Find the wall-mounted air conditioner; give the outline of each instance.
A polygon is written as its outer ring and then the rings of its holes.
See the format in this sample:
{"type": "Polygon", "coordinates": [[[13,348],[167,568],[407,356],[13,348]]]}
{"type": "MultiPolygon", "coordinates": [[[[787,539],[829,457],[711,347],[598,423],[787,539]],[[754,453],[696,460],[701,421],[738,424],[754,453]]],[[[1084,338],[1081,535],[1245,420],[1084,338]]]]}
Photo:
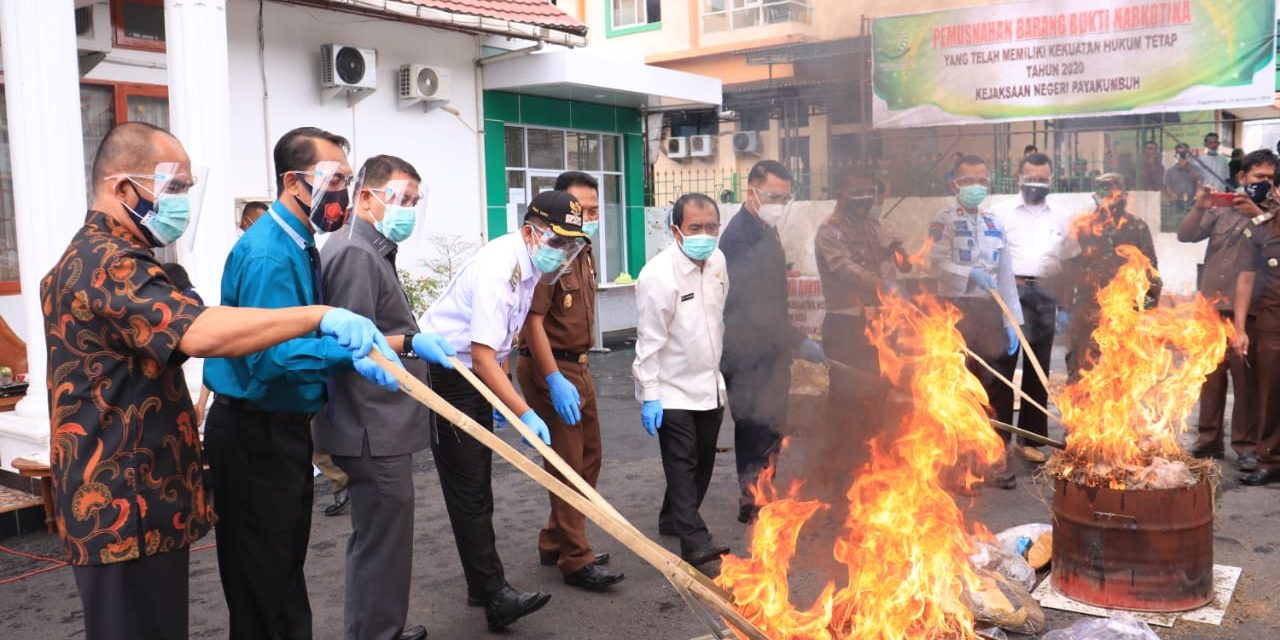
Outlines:
{"type": "Polygon", "coordinates": [[[666,140],[665,147],[667,157],[673,159],[684,159],[689,157],[689,138],[672,136],[666,140]]]}
{"type": "Polygon", "coordinates": [[[321,47],[321,88],[326,97],[331,98],[346,92],[353,104],[376,90],[376,50],[338,44],[326,44],[321,47]]]}
{"type": "Polygon", "coordinates": [[[733,148],[735,153],[741,155],[759,155],[761,148],[760,133],[757,131],[742,131],[734,133],[733,138],[733,148]]]}
{"type": "Polygon", "coordinates": [[[714,138],[712,135],[697,135],[689,137],[689,156],[695,158],[700,158],[711,157],[715,155],[714,138]]]}
{"type": "Polygon", "coordinates": [[[397,77],[398,96],[401,107],[418,103],[441,104],[451,100],[451,85],[449,69],[420,64],[405,64],[400,67],[397,77]]]}

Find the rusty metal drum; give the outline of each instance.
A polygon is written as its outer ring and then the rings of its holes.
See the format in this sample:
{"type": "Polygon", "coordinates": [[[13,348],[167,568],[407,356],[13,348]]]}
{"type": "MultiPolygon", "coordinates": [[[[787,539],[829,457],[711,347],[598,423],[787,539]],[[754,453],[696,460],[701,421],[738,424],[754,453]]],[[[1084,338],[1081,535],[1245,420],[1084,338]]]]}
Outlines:
{"type": "Polygon", "coordinates": [[[1052,586],[1064,595],[1094,606],[1149,612],[1170,612],[1192,610],[1213,601],[1213,489],[1207,480],[1190,487],[1166,490],[1121,490],[1088,487],[1057,478],[1053,509],[1052,586]]]}

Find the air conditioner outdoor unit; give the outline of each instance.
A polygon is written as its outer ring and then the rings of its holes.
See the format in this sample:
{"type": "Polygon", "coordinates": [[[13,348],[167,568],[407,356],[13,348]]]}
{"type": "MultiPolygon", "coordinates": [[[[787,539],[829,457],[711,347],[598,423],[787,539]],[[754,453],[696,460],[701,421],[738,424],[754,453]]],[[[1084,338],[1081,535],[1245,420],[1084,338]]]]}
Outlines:
{"type": "Polygon", "coordinates": [[[675,159],[683,159],[689,157],[689,138],[685,137],[676,137],[672,136],[666,142],[666,154],[668,158],[675,159]]]}
{"type": "Polygon", "coordinates": [[[715,155],[714,138],[712,135],[696,135],[689,138],[689,156],[694,158],[711,157],[715,155]]]}
{"type": "Polygon", "coordinates": [[[376,90],[376,59],[377,55],[376,50],[338,44],[326,44],[321,47],[321,85],[327,97],[333,97],[342,93],[347,93],[352,103],[356,102],[376,90]]]}
{"type": "Polygon", "coordinates": [[[77,34],[77,50],[81,53],[108,53],[112,48],[112,30],[110,5],[107,0],[77,2],[75,12],[75,23],[77,34]]]}
{"type": "Polygon", "coordinates": [[[734,133],[733,138],[733,148],[735,153],[741,155],[759,155],[761,147],[760,140],[760,136],[758,131],[744,131],[734,133]]]}
{"type": "Polygon", "coordinates": [[[423,102],[430,104],[448,102],[451,98],[451,83],[448,69],[419,64],[405,64],[400,67],[397,78],[398,96],[402,107],[412,104],[423,102]]]}

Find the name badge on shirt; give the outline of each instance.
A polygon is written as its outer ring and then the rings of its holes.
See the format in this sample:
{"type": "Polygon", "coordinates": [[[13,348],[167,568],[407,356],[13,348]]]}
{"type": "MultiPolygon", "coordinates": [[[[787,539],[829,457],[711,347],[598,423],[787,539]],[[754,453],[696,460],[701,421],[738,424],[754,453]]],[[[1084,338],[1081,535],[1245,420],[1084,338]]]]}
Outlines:
{"type": "Polygon", "coordinates": [[[693,300],[696,295],[692,292],[681,296],[680,301],[683,302],[693,300]]]}

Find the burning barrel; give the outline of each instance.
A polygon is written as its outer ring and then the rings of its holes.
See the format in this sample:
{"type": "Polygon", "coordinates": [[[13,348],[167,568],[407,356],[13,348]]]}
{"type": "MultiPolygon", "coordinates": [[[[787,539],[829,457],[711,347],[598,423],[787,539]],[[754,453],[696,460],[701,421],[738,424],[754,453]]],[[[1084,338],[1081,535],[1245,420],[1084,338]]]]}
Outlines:
{"type": "Polygon", "coordinates": [[[1052,585],[1061,593],[1076,600],[1096,606],[1148,612],[1174,612],[1198,608],[1213,600],[1213,488],[1205,477],[1195,485],[1173,489],[1122,490],[1090,487],[1057,477],[1053,509],[1052,585]]]}

